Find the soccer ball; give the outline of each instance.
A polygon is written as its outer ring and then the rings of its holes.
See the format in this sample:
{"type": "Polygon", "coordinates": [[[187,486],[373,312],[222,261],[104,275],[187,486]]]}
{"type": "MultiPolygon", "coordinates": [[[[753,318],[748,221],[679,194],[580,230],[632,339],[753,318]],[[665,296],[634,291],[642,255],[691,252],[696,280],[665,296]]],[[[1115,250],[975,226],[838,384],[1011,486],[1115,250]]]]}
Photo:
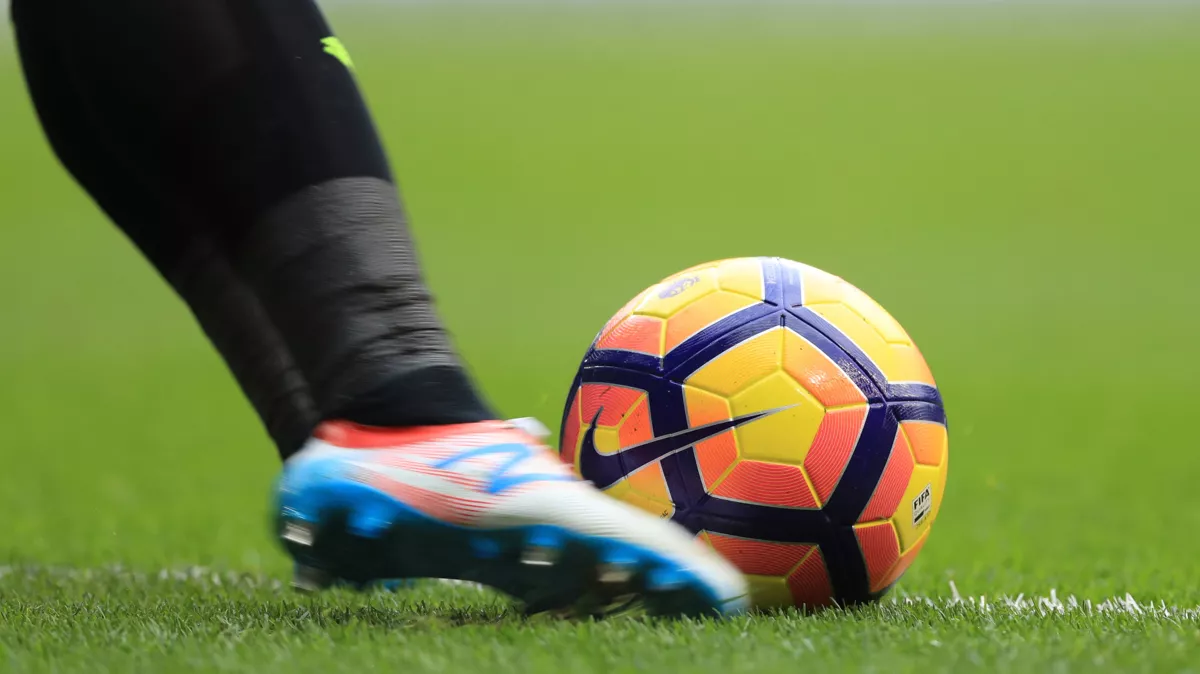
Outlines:
{"type": "Polygon", "coordinates": [[[947,430],[941,397],[925,360],[902,327],[866,294],[839,278],[809,266],[778,258],[737,258],[700,265],[671,276],[636,296],[603,327],[588,351],[568,396],[561,429],[561,456],[585,478],[610,495],[681,523],[739,567],[747,575],[757,607],[848,605],[879,598],[900,578],[924,545],[941,502],[947,471],[947,430]]]}

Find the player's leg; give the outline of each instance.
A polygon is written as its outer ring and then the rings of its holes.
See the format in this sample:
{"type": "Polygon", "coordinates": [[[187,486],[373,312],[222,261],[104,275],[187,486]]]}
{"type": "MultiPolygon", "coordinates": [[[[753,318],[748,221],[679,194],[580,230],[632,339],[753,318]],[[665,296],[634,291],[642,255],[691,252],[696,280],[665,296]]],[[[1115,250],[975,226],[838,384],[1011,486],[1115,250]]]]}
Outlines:
{"type": "Polygon", "coordinates": [[[377,425],[470,422],[490,417],[455,356],[421,280],[385,156],[338,45],[312,3],[302,0],[187,0],[165,3],[154,0],[116,0],[102,4],[80,0],[19,0],[13,7],[19,34],[38,30],[21,16],[42,12],[56,37],[58,56],[70,67],[70,84],[83,99],[95,133],[172,207],[199,216],[285,338],[322,414],[377,425]]]}
{"type": "Polygon", "coordinates": [[[573,478],[553,454],[520,429],[491,417],[453,351],[421,279],[387,163],[350,71],[348,56],[309,0],[109,0],[35,0],[73,18],[57,44],[98,136],[119,150],[136,173],[150,176],[167,201],[199,214],[236,271],[252,289],[307,382],[324,424],[305,449],[288,461],[281,483],[281,528],[290,550],[303,564],[352,580],[407,576],[458,577],[492,584],[544,609],[585,601],[595,593],[643,592],[657,611],[730,610],[743,606],[744,585],[737,572],[674,525],[616,502],[573,478]]]}
{"type": "Polygon", "coordinates": [[[277,331],[245,282],[237,275],[194,209],[170,197],[157,176],[136,164],[89,116],[89,102],[73,84],[74,76],[58,42],[65,36],[55,23],[73,20],[50,2],[19,0],[13,5],[15,23],[20,26],[18,44],[28,87],[49,142],[67,169],[84,186],[110,218],[120,226],[188,305],[213,345],[223,357],[285,460],[307,441],[319,419],[308,388],[277,331]]]}

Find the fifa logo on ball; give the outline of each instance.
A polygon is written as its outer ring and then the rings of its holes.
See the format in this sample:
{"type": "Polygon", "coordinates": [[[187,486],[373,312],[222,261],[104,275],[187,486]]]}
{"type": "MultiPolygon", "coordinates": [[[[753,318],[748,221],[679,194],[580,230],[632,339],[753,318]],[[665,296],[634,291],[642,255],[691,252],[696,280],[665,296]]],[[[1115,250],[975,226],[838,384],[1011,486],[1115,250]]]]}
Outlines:
{"type": "Polygon", "coordinates": [[[914,525],[918,524],[930,513],[932,506],[932,485],[927,485],[912,502],[913,519],[912,520],[914,525]]]}

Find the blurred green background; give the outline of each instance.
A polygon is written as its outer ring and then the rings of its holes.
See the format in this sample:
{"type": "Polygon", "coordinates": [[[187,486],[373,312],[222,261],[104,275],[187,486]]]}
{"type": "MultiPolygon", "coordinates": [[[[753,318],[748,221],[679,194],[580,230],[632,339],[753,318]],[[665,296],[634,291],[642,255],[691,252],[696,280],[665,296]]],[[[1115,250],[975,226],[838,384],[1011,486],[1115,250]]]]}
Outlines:
{"type": "MultiPolygon", "coordinates": [[[[964,594],[1070,593],[1099,599],[1116,592],[1192,606],[1199,604],[1200,496],[1195,427],[1198,309],[1195,274],[1200,214],[1200,7],[915,7],[653,6],[342,6],[329,9],[387,139],[440,308],[485,390],[504,412],[556,421],[577,360],[605,319],[639,289],[688,264],[736,255],[781,255],[836,272],[872,294],[908,328],[925,352],[946,396],[951,426],[951,468],[946,501],[929,545],[902,583],[902,592],[946,595],[951,578],[964,594]]],[[[56,164],[29,108],[10,40],[0,46],[0,423],[0,563],[87,567],[117,563],[144,569],[196,564],[285,575],[287,564],[267,533],[267,495],[278,461],[253,415],[182,305],[56,164]]]]}

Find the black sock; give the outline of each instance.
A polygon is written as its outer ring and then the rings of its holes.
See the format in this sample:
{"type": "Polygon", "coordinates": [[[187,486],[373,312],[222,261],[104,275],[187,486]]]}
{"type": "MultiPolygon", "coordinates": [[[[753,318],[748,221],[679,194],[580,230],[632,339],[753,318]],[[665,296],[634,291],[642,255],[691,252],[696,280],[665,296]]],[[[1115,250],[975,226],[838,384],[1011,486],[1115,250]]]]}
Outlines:
{"type": "Polygon", "coordinates": [[[299,337],[289,343],[302,370],[306,373],[319,406],[330,416],[372,425],[418,425],[478,421],[493,416],[474,390],[453,349],[422,280],[394,186],[376,177],[334,179],[300,191],[266,214],[241,242],[238,263],[273,314],[283,333],[299,337]]]}
{"type": "MultiPolygon", "coordinates": [[[[491,417],[458,360],[424,287],[385,156],[342,51],[312,0],[14,0],[14,21],[31,89],[48,135],[67,167],[170,280],[198,238],[208,242],[259,303],[261,321],[276,327],[282,355],[306,385],[319,415],[378,425],[451,423],[491,417]]],[[[210,335],[229,331],[222,323],[242,321],[241,333],[252,331],[254,319],[204,306],[218,304],[201,282],[194,294],[182,293],[210,335]]],[[[239,374],[239,381],[254,400],[258,389],[288,390],[291,384],[276,376],[269,384],[239,374]]],[[[217,345],[230,364],[249,360],[244,339],[217,345]]]]}

